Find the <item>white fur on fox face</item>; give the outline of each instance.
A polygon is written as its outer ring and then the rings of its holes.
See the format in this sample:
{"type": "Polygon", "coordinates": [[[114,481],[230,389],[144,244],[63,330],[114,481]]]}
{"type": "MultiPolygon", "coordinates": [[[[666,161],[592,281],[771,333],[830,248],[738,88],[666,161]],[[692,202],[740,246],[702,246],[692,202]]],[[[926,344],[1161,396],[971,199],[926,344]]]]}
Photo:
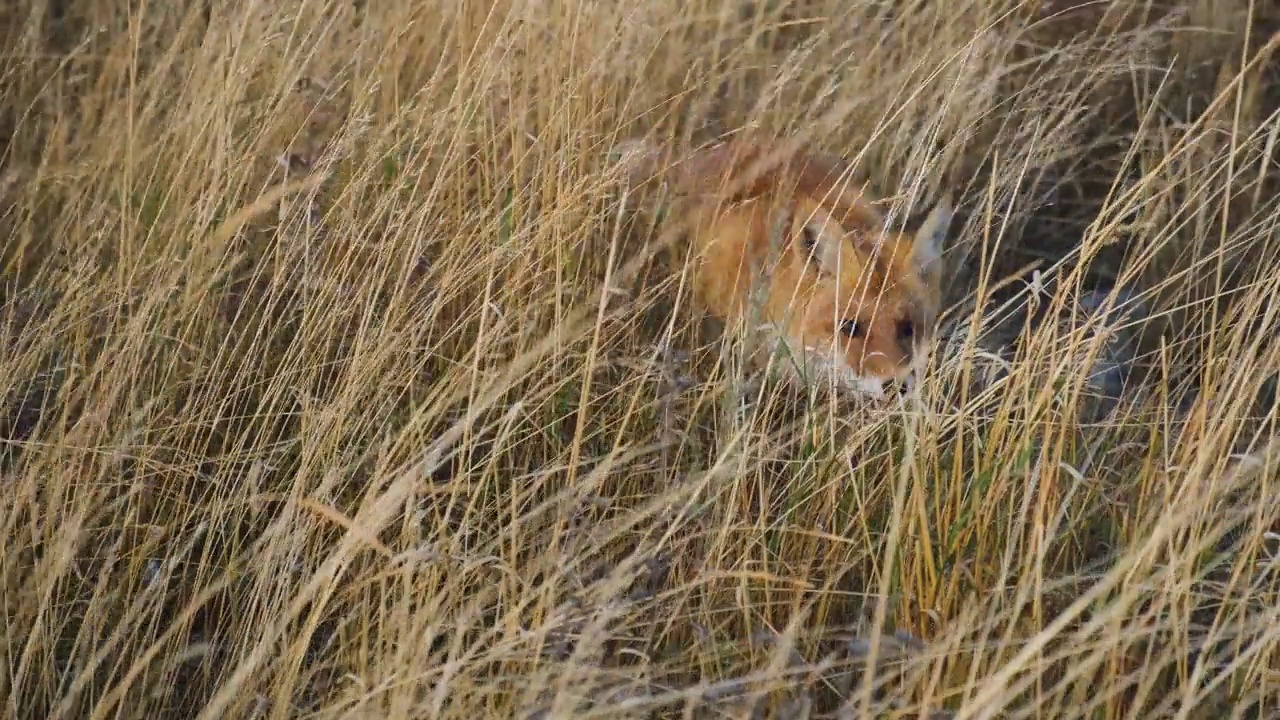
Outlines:
{"type": "Polygon", "coordinates": [[[883,398],[885,395],[883,381],[873,378],[861,378],[856,386],[856,390],[864,394],[877,398],[883,398]]]}
{"type": "Polygon", "coordinates": [[[805,351],[811,367],[817,371],[823,379],[833,381],[838,385],[852,391],[877,398],[884,397],[884,379],[859,375],[848,363],[843,355],[833,350],[823,351],[813,346],[806,346],[805,351]]]}

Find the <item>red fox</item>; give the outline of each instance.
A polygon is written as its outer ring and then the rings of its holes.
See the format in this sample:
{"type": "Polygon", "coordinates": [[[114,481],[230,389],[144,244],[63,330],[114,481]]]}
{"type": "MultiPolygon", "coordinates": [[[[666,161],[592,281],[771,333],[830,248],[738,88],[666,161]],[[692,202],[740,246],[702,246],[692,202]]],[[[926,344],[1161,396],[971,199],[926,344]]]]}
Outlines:
{"type": "Polygon", "coordinates": [[[754,328],[763,331],[767,349],[782,351],[776,361],[791,379],[817,379],[880,397],[891,387],[907,389],[922,370],[939,311],[941,288],[941,246],[954,214],[947,197],[937,203],[913,237],[888,230],[874,203],[846,178],[840,160],[798,149],[792,151],[773,141],[735,140],[697,152],[671,168],[663,168],[661,150],[645,141],[627,140],[617,148],[631,182],[661,178],[675,197],[676,220],[683,224],[695,262],[692,275],[695,303],[721,321],[750,320],[753,303],[758,307],[754,328]]]}

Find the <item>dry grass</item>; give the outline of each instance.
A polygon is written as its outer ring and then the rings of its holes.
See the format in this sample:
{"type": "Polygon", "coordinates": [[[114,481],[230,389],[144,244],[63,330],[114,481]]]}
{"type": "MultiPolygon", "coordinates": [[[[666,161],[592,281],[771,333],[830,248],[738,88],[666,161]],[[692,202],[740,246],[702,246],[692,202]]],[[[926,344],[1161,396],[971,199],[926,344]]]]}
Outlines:
{"type": "Polygon", "coordinates": [[[0,373],[0,698],[8,718],[606,718],[643,717],[1268,718],[1280,711],[1280,612],[1275,374],[1280,370],[1280,148],[1279,12],[1244,0],[1073,3],[1060,0],[726,2],[328,2],[125,3],[108,0],[18,0],[0,12],[3,270],[0,373]],[[921,396],[881,409],[744,381],[716,348],[701,347],[646,213],[629,213],[609,151],[623,138],[649,135],[685,148],[748,125],[849,156],[908,216],[951,187],[965,215],[950,247],[952,318],[921,396]],[[1121,284],[1147,308],[1135,381],[1109,413],[1088,412],[1081,385],[1106,336],[1068,323],[1009,324],[984,340],[979,325],[1024,286],[1032,262],[1054,308],[1069,307],[1073,288],[1121,284]],[[983,355],[994,348],[1012,364],[983,383],[983,355]]]}

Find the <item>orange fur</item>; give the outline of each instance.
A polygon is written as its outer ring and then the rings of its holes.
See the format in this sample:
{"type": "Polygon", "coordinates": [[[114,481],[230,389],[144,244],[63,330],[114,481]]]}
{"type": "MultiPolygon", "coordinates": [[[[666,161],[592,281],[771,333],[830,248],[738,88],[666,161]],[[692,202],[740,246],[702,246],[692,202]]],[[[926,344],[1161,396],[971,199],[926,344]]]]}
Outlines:
{"type": "Polygon", "coordinates": [[[940,202],[914,237],[885,230],[882,216],[860,189],[852,185],[838,160],[769,143],[738,140],[700,151],[663,173],[655,147],[629,140],[623,149],[632,179],[655,175],[666,179],[678,202],[678,220],[684,223],[694,255],[693,287],[696,300],[708,313],[729,322],[751,317],[753,298],[760,296],[758,320],[774,347],[786,347],[778,362],[798,375],[825,376],[844,386],[878,395],[887,384],[907,384],[921,369],[939,310],[940,284],[938,254],[952,214],[947,201],[940,202]]]}

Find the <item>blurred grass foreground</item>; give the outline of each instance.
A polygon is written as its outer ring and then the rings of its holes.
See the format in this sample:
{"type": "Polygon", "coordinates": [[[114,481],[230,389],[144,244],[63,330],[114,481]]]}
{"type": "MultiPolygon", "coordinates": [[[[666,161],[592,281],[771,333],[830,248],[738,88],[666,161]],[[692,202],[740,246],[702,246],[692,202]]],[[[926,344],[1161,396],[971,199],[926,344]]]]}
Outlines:
{"type": "Polygon", "coordinates": [[[1276,377],[1280,372],[1280,5],[1252,1],[594,0],[300,0],[167,3],[113,0],[15,0],[1,9],[0,207],[0,712],[5,718],[1019,718],[1280,718],[1280,547],[1276,377]],[[687,150],[737,131],[795,137],[849,159],[905,219],[949,189],[962,211],[948,243],[948,314],[919,395],[879,406],[750,379],[719,344],[703,343],[650,211],[657,196],[623,189],[611,148],[636,136],[687,150]],[[1038,322],[1098,287],[1138,309],[1124,322],[1038,322]],[[1124,391],[1098,404],[1084,381],[1120,332],[1134,339],[1113,363],[1124,391]]]}

